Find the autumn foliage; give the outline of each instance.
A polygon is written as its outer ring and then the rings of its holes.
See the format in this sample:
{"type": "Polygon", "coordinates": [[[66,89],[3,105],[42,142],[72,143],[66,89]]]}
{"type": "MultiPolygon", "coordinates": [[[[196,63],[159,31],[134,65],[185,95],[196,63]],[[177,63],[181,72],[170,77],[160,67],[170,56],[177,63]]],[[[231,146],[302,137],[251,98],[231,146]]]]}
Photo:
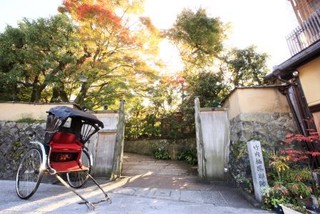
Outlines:
{"type": "Polygon", "coordinates": [[[81,46],[75,54],[79,57],[76,69],[78,73],[87,77],[88,81],[81,85],[80,92],[74,101],[80,103],[86,98],[92,101],[91,96],[97,99],[94,103],[88,105],[103,105],[111,96],[115,98],[128,100],[134,98],[136,100],[143,99],[132,94],[145,94],[148,87],[152,85],[157,75],[157,70],[161,64],[158,58],[158,44],[160,40],[159,32],[153,25],[149,17],[140,16],[143,6],[143,0],[64,0],[59,10],[60,12],[68,15],[77,27],[77,37],[81,46]],[[143,81],[144,85],[139,84],[143,81]]]}
{"type": "Polygon", "coordinates": [[[314,163],[314,159],[316,159],[320,154],[319,150],[318,152],[316,146],[320,138],[319,139],[319,134],[316,132],[310,132],[310,136],[305,136],[301,134],[289,134],[286,136],[284,141],[287,145],[287,147],[282,150],[281,153],[287,156],[287,160],[289,161],[296,162],[310,160],[311,165],[315,164],[314,163]]]}
{"type": "Polygon", "coordinates": [[[81,21],[89,19],[93,19],[97,22],[96,23],[101,25],[109,22],[116,26],[119,26],[121,21],[121,18],[120,18],[113,13],[113,12],[106,8],[104,8],[98,5],[92,4],[94,5],[88,4],[83,4],[77,7],[77,19],[81,21]]]}
{"type": "Polygon", "coordinates": [[[89,0],[85,1],[64,0],[63,5],[59,8],[59,12],[68,13],[71,15],[73,19],[77,21],[79,26],[81,30],[84,34],[88,34],[89,31],[93,30],[98,32],[102,35],[108,36],[106,38],[110,36],[117,36],[122,43],[127,44],[133,44],[134,40],[131,34],[130,36],[130,31],[123,22],[123,18],[116,14],[116,7],[113,7],[110,1],[105,0],[97,1],[93,1],[89,0]]]}
{"type": "Polygon", "coordinates": [[[117,16],[114,12],[108,8],[104,2],[98,1],[97,3],[91,2],[85,2],[81,3],[81,1],[65,0],[64,3],[65,9],[60,9],[60,11],[68,12],[76,17],[77,20],[82,21],[86,21],[90,19],[96,22],[96,24],[103,25],[107,23],[109,23],[115,26],[120,26],[121,24],[121,18],[117,16]]]}

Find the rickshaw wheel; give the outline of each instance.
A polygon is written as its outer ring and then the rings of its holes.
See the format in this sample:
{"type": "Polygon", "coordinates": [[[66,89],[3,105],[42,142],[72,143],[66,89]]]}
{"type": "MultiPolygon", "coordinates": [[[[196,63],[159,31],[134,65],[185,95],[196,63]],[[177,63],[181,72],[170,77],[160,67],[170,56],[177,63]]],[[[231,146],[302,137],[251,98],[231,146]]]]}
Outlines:
{"type": "Polygon", "coordinates": [[[16,192],[18,196],[22,199],[27,199],[31,197],[36,191],[39,186],[40,183],[43,175],[43,169],[41,169],[42,155],[41,150],[37,148],[31,148],[23,157],[17,171],[16,178],[16,192]]]}
{"type": "Polygon", "coordinates": [[[82,165],[88,168],[89,169],[85,171],[69,172],[66,174],[69,185],[74,188],[79,188],[83,186],[87,181],[89,177],[88,174],[90,174],[91,170],[91,165],[92,165],[89,153],[85,150],[82,151],[81,159],[82,165]]]}

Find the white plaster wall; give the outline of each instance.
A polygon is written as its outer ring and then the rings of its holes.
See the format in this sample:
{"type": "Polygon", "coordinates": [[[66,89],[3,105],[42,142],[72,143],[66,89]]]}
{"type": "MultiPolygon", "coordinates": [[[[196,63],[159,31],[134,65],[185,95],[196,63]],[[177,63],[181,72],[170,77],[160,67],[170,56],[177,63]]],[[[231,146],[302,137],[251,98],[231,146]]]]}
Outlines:
{"type": "Polygon", "coordinates": [[[16,121],[20,119],[29,118],[39,120],[46,120],[47,116],[46,112],[50,109],[54,107],[63,105],[66,106],[73,108],[73,104],[68,103],[54,104],[42,104],[22,103],[0,103],[0,121],[16,121]]]}
{"type": "Polygon", "coordinates": [[[249,88],[238,88],[231,93],[226,101],[222,107],[228,109],[228,115],[230,119],[231,119],[243,113],[272,113],[270,112],[286,113],[290,112],[289,106],[285,96],[281,94],[277,88],[273,87],[253,87],[249,88]]]}

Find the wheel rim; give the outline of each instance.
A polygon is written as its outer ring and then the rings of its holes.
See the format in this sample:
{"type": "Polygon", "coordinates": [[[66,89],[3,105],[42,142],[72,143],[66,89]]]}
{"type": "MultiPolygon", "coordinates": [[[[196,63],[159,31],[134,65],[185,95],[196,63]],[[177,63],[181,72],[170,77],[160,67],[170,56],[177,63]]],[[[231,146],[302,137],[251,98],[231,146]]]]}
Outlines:
{"type": "Polygon", "coordinates": [[[20,198],[26,198],[24,199],[31,197],[36,190],[39,185],[41,176],[42,176],[42,173],[40,169],[41,165],[41,154],[39,150],[37,149],[32,149],[28,151],[28,152],[23,158],[19,166],[16,179],[16,189],[17,193],[20,198]]]}

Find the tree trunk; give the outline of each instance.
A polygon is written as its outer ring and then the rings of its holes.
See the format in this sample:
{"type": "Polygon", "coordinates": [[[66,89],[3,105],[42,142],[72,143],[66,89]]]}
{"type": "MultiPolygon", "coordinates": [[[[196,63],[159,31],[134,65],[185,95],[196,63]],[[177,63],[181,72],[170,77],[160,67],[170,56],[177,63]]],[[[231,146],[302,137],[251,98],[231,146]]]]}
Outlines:
{"type": "Polygon", "coordinates": [[[30,102],[34,102],[36,103],[40,101],[42,92],[44,90],[47,85],[47,84],[38,85],[37,82],[34,82],[33,86],[32,87],[32,93],[31,97],[30,102]]]}
{"type": "Polygon", "coordinates": [[[52,92],[52,96],[50,100],[50,103],[57,102],[59,101],[59,93],[57,88],[55,87],[54,87],[52,92]]]}
{"type": "Polygon", "coordinates": [[[84,102],[84,99],[88,91],[89,87],[89,83],[85,82],[84,83],[83,82],[79,93],[75,99],[74,102],[80,105],[84,102]]]}

